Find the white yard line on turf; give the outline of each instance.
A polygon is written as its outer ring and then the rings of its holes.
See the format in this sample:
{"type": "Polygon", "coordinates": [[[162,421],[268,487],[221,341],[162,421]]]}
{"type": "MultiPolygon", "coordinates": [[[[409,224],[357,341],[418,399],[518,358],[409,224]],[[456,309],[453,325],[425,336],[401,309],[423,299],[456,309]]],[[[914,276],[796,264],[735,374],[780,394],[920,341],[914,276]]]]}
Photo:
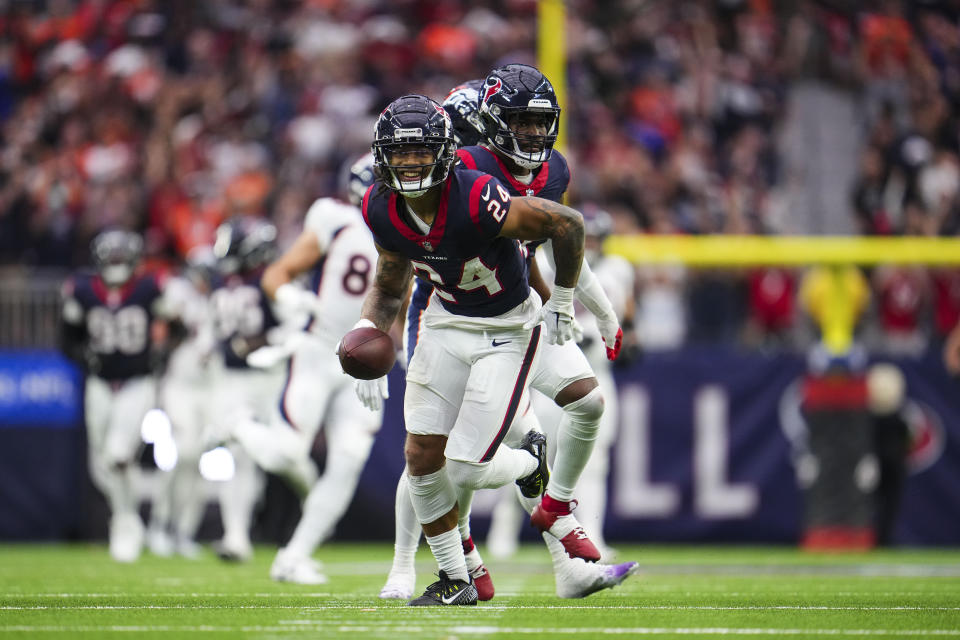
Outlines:
{"type": "Polygon", "coordinates": [[[146,633],[169,632],[262,633],[288,633],[292,631],[319,632],[360,633],[378,636],[402,633],[430,633],[443,632],[470,635],[517,634],[532,635],[550,634],[569,635],[677,635],[710,636],[714,635],[785,636],[815,635],[820,636],[885,636],[896,637],[909,636],[960,637],[960,629],[926,629],[904,630],[898,629],[766,628],[708,627],[700,628],[658,627],[590,628],[503,627],[483,626],[404,625],[400,626],[379,625],[373,626],[345,625],[333,622],[328,624],[314,624],[271,626],[174,625],[1,625],[0,632],[8,633],[53,632],[68,633],[95,632],[146,633]]]}
{"type": "MultiPolygon", "coordinates": [[[[543,610],[654,610],[755,611],[776,611],[781,610],[818,612],[823,611],[960,611],[960,606],[806,606],[802,605],[760,606],[669,605],[620,605],[614,606],[560,605],[530,606],[485,605],[470,610],[471,612],[520,610],[524,609],[543,610]]],[[[238,604],[210,605],[176,604],[172,605],[0,605],[0,610],[112,610],[219,609],[223,610],[236,609],[280,610],[291,609],[310,611],[360,610],[369,611],[386,611],[397,610],[399,606],[353,605],[242,605],[238,604]]]]}

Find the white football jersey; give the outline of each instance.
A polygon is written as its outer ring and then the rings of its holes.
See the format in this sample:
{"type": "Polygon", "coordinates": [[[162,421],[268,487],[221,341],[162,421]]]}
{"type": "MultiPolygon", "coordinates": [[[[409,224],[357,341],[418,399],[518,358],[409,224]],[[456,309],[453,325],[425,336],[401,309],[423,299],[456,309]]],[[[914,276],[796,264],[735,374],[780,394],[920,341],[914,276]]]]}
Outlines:
{"type": "Polygon", "coordinates": [[[207,296],[203,295],[189,280],[183,277],[174,277],[167,281],[164,288],[164,304],[172,316],[179,318],[188,331],[188,337],[172,352],[167,369],[167,377],[182,382],[193,381],[206,383],[208,376],[208,367],[215,345],[212,320],[207,296]]]}
{"type": "Polygon", "coordinates": [[[325,256],[319,268],[313,273],[310,285],[319,298],[322,317],[316,318],[310,324],[309,331],[333,345],[360,319],[363,302],[374,278],[378,255],[372,236],[358,208],[333,198],[321,198],[314,202],[306,215],[305,228],[313,232],[317,237],[320,249],[325,256]]]}

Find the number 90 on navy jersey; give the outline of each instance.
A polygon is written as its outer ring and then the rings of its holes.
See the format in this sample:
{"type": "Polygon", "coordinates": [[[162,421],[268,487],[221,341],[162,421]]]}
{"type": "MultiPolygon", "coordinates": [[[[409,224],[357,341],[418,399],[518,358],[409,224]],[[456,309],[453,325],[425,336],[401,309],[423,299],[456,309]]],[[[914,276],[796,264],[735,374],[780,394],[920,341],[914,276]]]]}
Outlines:
{"type": "Polygon", "coordinates": [[[517,241],[498,236],[510,207],[511,197],[500,181],[487,174],[457,166],[444,185],[438,212],[428,233],[423,234],[397,195],[375,183],[366,193],[363,202],[363,216],[378,245],[388,251],[400,254],[410,259],[417,277],[433,285],[440,303],[450,313],[474,317],[491,317],[503,314],[523,302],[529,295],[527,272],[517,241]]]}

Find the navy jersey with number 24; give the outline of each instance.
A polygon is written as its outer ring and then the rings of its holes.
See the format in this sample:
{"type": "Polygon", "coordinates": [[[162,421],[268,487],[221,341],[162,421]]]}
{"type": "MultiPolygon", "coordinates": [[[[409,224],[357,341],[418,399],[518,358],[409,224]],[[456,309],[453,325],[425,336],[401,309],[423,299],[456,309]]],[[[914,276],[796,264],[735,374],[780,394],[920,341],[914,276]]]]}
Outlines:
{"type": "Polygon", "coordinates": [[[376,183],[367,191],[363,200],[363,216],[377,244],[385,250],[403,255],[411,260],[416,277],[434,286],[439,301],[449,313],[473,317],[493,317],[503,314],[525,301],[529,295],[527,271],[518,243],[514,239],[498,236],[511,204],[511,195],[495,177],[457,165],[443,188],[439,209],[429,231],[422,234],[398,195],[376,183]]]}

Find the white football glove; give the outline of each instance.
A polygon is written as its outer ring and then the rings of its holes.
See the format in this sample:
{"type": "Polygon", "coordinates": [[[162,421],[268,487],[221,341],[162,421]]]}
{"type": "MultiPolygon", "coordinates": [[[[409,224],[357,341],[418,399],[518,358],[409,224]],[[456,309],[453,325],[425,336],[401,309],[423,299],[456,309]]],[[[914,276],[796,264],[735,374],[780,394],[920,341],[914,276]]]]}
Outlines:
{"type": "Polygon", "coordinates": [[[524,329],[531,329],[541,322],[545,324],[545,337],[549,343],[561,345],[568,341],[575,340],[575,326],[573,300],[574,288],[555,286],[548,301],[542,306],[537,315],[524,325],[524,329]]]}
{"type": "Polygon", "coordinates": [[[249,353],[246,357],[246,363],[252,367],[265,369],[273,367],[280,362],[289,358],[308,338],[308,334],[301,332],[297,332],[288,336],[283,343],[275,345],[269,344],[261,347],[249,353]]]}
{"type": "Polygon", "coordinates": [[[372,380],[355,380],[355,391],[362,404],[371,411],[379,411],[383,405],[383,401],[389,398],[389,394],[387,377],[385,376],[372,380]]]}
{"type": "Polygon", "coordinates": [[[314,315],[319,314],[320,308],[320,304],[318,296],[313,292],[303,288],[293,283],[288,282],[278,287],[275,293],[274,298],[279,311],[285,316],[292,316],[304,312],[314,315]]]}
{"type": "Polygon", "coordinates": [[[598,328],[606,348],[606,353],[608,360],[612,361],[616,359],[621,349],[622,345],[623,332],[615,315],[609,316],[597,316],[596,320],[598,328]]]}

